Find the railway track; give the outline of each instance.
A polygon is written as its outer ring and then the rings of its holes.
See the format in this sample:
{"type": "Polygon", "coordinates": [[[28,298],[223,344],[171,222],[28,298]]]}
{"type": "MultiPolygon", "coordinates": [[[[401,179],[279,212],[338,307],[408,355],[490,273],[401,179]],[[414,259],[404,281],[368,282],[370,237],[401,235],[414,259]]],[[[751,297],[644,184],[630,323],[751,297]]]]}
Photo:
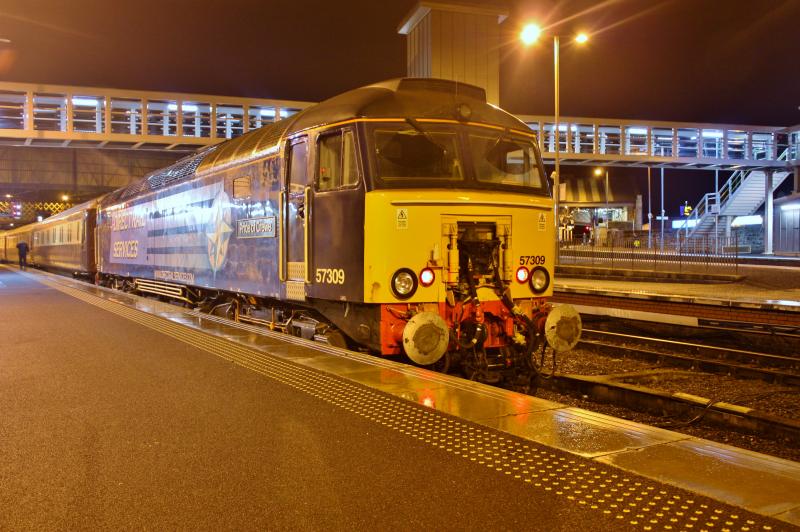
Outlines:
{"type": "Polygon", "coordinates": [[[759,379],[776,384],[800,387],[800,358],[726,347],[721,347],[695,343],[589,329],[584,329],[582,338],[577,347],[587,349],[600,354],[618,357],[629,357],[672,367],[728,375],[738,378],[759,379]]]}
{"type": "Polygon", "coordinates": [[[800,441],[800,420],[782,417],[740,405],[680,392],[668,392],[616,380],[617,376],[593,376],[556,374],[550,378],[542,381],[540,387],[563,394],[590,400],[597,403],[608,404],[659,417],[666,421],[655,425],[665,428],[676,428],[700,422],[738,432],[755,434],[771,438],[782,438],[796,442],[800,441]]]}
{"type": "Polygon", "coordinates": [[[600,375],[595,368],[591,375],[575,373],[556,373],[540,382],[541,388],[580,399],[622,407],[631,411],[644,413],[666,419],[662,426],[669,428],[700,422],[735,431],[800,441],[800,419],[783,417],[767,412],[713,398],[717,393],[711,387],[705,397],[681,391],[667,391],[652,383],[676,377],[699,379],[705,372],[739,379],[762,380],[791,394],[800,394],[800,358],[741,349],[584,328],[582,338],[576,347],[601,357],[626,358],[649,363],[657,367],[644,370],[624,372],[609,371],[600,375]]]}

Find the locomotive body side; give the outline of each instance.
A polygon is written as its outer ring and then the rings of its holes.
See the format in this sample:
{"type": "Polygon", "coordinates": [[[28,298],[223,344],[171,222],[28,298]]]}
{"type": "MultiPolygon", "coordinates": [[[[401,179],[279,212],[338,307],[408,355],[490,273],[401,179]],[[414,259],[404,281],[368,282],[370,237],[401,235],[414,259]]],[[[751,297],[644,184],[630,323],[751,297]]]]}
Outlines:
{"type": "Polygon", "coordinates": [[[254,161],[234,167],[197,176],[123,199],[115,197],[103,203],[99,211],[98,231],[100,270],[103,275],[162,282],[168,285],[185,285],[271,297],[280,297],[280,287],[274,271],[278,252],[276,223],[279,175],[279,163],[273,158],[254,161]]]}

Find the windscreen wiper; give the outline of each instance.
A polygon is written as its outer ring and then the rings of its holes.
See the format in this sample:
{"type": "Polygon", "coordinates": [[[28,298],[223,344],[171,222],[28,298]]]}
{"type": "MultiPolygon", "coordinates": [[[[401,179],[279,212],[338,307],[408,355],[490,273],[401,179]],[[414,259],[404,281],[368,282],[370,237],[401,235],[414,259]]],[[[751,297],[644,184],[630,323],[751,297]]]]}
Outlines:
{"type": "Polygon", "coordinates": [[[423,135],[427,140],[441,149],[445,152],[447,152],[448,148],[440,143],[427,131],[420,126],[416,119],[410,117],[406,117],[405,121],[413,127],[417,131],[423,135]]]}
{"type": "Polygon", "coordinates": [[[484,154],[484,157],[490,153],[510,134],[510,128],[505,128],[503,132],[497,137],[492,146],[487,149],[484,154]]]}

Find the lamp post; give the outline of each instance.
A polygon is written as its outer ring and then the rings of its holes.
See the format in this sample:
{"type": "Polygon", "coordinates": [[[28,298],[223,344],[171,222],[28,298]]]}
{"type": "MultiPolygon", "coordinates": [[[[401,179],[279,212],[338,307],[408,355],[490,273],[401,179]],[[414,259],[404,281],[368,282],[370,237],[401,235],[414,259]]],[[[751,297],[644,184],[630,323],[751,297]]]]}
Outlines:
{"type": "Polygon", "coordinates": [[[606,223],[608,228],[608,220],[610,211],[609,204],[609,175],[607,169],[599,168],[594,169],[594,175],[600,177],[605,173],[605,195],[606,215],[606,223]]]}
{"type": "MultiPolygon", "coordinates": [[[[560,105],[559,97],[560,93],[560,80],[559,55],[560,41],[558,35],[553,35],[553,42],[554,93],[554,114],[555,122],[554,126],[555,152],[555,170],[553,175],[554,191],[554,203],[556,234],[556,241],[560,242],[560,224],[559,219],[560,197],[560,105]]],[[[526,24],[520,34],[520,38],[527,47],[537,42],[542,33],[541,28],[536,24],[526,24]]],[[[575,43],[582,44],[587,42],[589,38],[586,33],[581,33],[574,37],[575,43]]]]}

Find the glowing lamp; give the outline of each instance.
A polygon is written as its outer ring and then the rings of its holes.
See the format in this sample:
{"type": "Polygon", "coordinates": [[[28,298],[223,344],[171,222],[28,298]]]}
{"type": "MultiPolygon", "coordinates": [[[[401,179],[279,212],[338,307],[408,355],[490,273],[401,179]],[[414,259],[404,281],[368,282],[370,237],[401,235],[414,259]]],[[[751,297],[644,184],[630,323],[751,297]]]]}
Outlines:
{"type": "Polygon", "coordinates": [[[520,33],[520,37],[522,41],[525,45],[530,45],[537,41],[541,35],[542,31],[538,25],[534,24],[527,24],[520,33]]]}
{"type": "Polygon", "coordinates": [[[419,275],[420,283],[422,286],[427,287],[432,285],[435,279],[435,275],[434,271],[430,268],[426,268],[421,271],[419,275]]]}

